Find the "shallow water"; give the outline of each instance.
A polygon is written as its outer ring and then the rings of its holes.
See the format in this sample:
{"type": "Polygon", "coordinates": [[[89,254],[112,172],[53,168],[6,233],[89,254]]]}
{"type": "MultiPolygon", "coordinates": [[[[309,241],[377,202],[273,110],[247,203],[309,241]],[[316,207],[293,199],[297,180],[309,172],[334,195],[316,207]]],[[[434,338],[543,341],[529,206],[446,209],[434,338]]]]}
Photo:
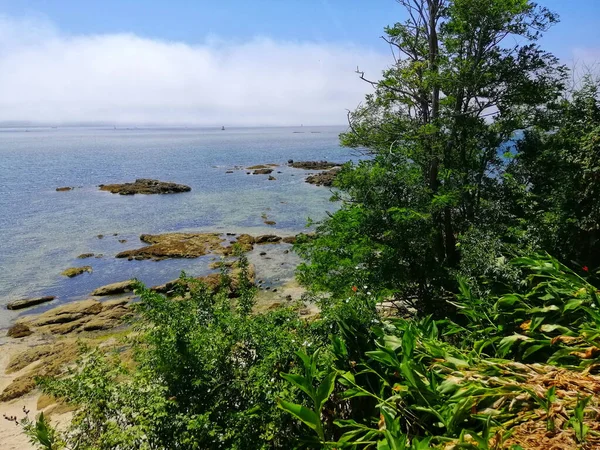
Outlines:
{"type": "MultiPolygon", "coordinates": [[[[311,186],[303,181],[308,172],[287,167],[287,159],[345,161],[353,158],[351,150],[339,147],[338,135],[343,129],[339,127],[296,128],[228,129],[140,129],[120,130],[95,128],[0,130],[0,327],[5,326],[17,315],[2,308],[9,300],[32,295],[56,295],[61,302],[84,297],[98,286],[135,277],[148,284],[159,284],[177,277],[182,269],[194,276],[206,273],[213,255],[191,260],[131,261],[113,258],[118,251],[141,246],[139,234],[179,231],[247,232],[254,235],[268,233],[287,235],[303,231],[308,217],[318,220],[338,206],[328,200],[332,194],[327,188],[311,186]],[[99,191],[96,185],[132,181],[137,178],[152,178],[186,184],[192,187],[192,192],[182,194],[121,196],[99,191]],[[276,163],[282,165],[272,173],[278,180],[269,182],[266,175],[247,175],[245,169],[226,174],[236,166],[246,166],[263,163],[276,163]],[[93,272],[70,279],[59,275],[66,267],[92,265],[93,272]],[[103,258],[76,259],[80,253],[103,253],[103,258]],[[72,192],[55,192],[59,186],[78,186],[72,192]],[[274,227],[263,224],[262,214],[277,222],[274,227]]],[[[266,249],[271,260],[258,266],[258,276],[273,283],[293,276],[293,259],[281,256],[287,245],[266,249]]]]}

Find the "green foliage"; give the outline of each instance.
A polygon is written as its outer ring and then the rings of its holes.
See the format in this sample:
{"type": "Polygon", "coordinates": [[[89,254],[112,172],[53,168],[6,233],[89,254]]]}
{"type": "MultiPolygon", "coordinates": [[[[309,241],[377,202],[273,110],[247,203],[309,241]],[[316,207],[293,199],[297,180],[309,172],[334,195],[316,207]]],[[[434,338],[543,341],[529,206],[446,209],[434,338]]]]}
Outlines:
{"type": "Polygon", "coordinates": [[[304,375],[299,375],[286,373],[282,373],[281,377],[304,392],[309,397],[313,404],[311,408],[307,408],[302,405],[293,403],[280,399],[278,404],[280,408],[296,417],[316,432],[321,442],[325,443],[325,433],[323,424],[321,420],[322,411],[325,404],[333,392],[336,376],[336,372],[331,370],[324,374],[319,382],[318,386],[314,386],[316,377],[321,378],[317,373],[316,355],[310,356],[301,351],[296,354],[302,360],[304,368],[304,375]]]}
{"type": "Polygon", "coordinates": [[[600,301],[597,287],[555,259],[547,256],[516,258],[510,263],[522,270],[526,286],[523,292],[508,292],[496,291],[496,295],[481,299],[473,295],[465,284],[461,284],[462,292],[455,305],[468,321],[462,331],[469,336],[475,349],[499,357],[510,357],[528,362],[542,361],[581,369],[598,363],[598,353],[595,349],[600,348],[600,301]]]}

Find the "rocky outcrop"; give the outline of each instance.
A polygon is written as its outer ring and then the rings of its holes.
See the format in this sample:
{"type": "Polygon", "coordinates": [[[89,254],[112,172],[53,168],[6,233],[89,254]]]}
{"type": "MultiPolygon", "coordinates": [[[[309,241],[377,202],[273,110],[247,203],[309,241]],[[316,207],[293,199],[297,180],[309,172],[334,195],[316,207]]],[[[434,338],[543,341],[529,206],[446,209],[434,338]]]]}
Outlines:
{"type": "Polygon", "coordinates": [[[49,376],[56,376],[62,373],[65,366],[74,362],[79,352],[79,345],[74,341],[51,344],[40,345],[29,348],[23,352],[19,353],[11,358],[5,371],[6,375],[18,372],[32,365],[32,368],[25,373],[17,377],[7,386],[4,389],[0,395],[0,401],[9,401],[27,394],[35,389],[36,385],[35,379],[38,377],[49,376]]]}
{"type": "Polygon", "coordinates": [[[135,284],[135,280],[125,280],[125,281],[109,284],[98,288],[93,291],[91,295],[95,296],[99,296],[116,295],[125,293],[132,292],[135,284]]]}
{"type": "Polygon", "coordinates": [[[165,233],[167,234],[154,235],[144,234],[139,238],[144,242],[151,245],[137,249],[124,251],[117,254],[116,258],[127,258],[130,260],[144,260],[149,259],[156,260],[160,260],[168,258],[194,258],[202,256],[212,252],[217,253],[225,254],[227,248],[220,245],[224,240],[216,233],[165,233]]]}
{"type": "Polygon", "coordinates": [[[30,335],[33,333],[30,328],[26,325],[21,323],[18,323],[9,328],[7,335],[8,337],[17,338],[25,337],[30,335]]]}
{"type": "Polygon", "coordinates": [[[126,195],[145,194],[169,194],[187,192],[191,191],[191,187],[184,185],[171,182],[167,182],[151,179],[138,179],[131,183],[100,185],[99,188],[104,191],[108,191],[114,194],[126,195]]]}
{"type": "Polygon", "coordinates": [[[83,253],[76,257],[79,259],[85,259],[90,258],[95,256],[95,254],[93,253],[83,253]]]}
{"type": "Polygon", "coordinates": [[[65,304],[47,311],[30,319],[20,321],[19,323],[28,327],[31,331],[36,332],[55,334],[79,333],[83,331],[104,330],[113,328],[120,325],[124,317],[129,315],[129,299],[125,298],[101,302],[91,299],[65,304]]]}
{"type": "Polygon", "coordinates": [[[64,186],[66,187],[57,187],[56,190],[57,192],[61,192],[70,191],[74,189],[74,187],[64,186]]]}
{"type": "Polygon", "coordinates": [[[295,161],[290,163],[289,162],[289,166],[295,168],[309,170],[325,170],[330,169],[334,167],[340,166],[343,164],[324,161],[295,161]]]}
{"type": "Polygon", "coordinates": [[[273,169],[267,168],[263,169],[260,169],[254,170],[253,174],[256,175],[268,175],[272,173],[273,171],[273,169]]]}
{"type": "Polygon", "coordinates": [[[324,186],[331,187],[336,177],[339,173],[341,169],[337,168],[332,169],[308,176],[305,181],[310,184],[313,184],[319,186],[324,186]]]}
{"type": "Polygon", "coordinates": [[[61,273],[61,275],[66,276],[70,278],[74,277],[86,272],[91,273],[92,273],[92,267],[90,266],[84,266],[80,267],[68,268],[61,273]]]}
{"type": "Polygon", "coordinates": [[[279,167],[279,165],[277,164],[261,164],[259,165],[254,165],[246,168],[246,170],[254,170],[267,169],[271,169],[275,167],[279,167]]]}
{"type": "Polygon", "coordinates": [[[34,306],[54,300],[57,297],[53,296],[43,296],[39,297],[27,298],[14,301],[8,303],[6,307],[10,310],[18,310],[34,306]]]}

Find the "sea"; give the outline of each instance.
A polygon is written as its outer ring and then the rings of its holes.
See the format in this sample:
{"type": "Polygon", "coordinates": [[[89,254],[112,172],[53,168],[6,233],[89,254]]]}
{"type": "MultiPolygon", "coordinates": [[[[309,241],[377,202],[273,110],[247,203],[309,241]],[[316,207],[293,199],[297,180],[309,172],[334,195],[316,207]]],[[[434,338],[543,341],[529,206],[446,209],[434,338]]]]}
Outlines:
{"type": "MultiPolygon", "coordinates": [[[[340,147],[338,137],[345,127],[302,127],[288,128],[147,128],[77,127],[0,129],[0,328],[6,328],[20,313],[6,310],[5,303],[24,297],[51,295],[58,297],[52,303],[25,311],[36,313],[65,302],[87,298],[92,290],[109,283],[136,278],[149,285],[157,285],[178,277],[182,270],[195,277],[211,272],[208,264],[218,258],[213,255],[190,259],[132,261],[114,258],[118,252],[143,246],[139,235],[180,231],[292,235],[307,230],[307,219],[318,221],[340,206],[331,199],[331,188],[309,185],[303,179],[312,172],[288,167],[288,160],[323,160],[344,162],[358,157],[352,149],[340,147]],[[192,192],[179,194],[122,196],[99,190],[98,185],[133,181],[138,178],[151,178],[190,185],[192,192]],[[269,180],[268,176],[248,174],[245,167],[258,164],[278,164],[272,174],[277,180],[269,180]],[[90,265],[94,271],[71,278],[61,276],[63,269],[90,265]],[[99,258],[77,259],[83,253],[101,254],[99,258]],[[71,191],[57,192],[56,187],[75,187],[71,191]],[[265,219],[277,222],[271,226],[264,224],[265,219]]],[[[257,266],[257,277],[274,286],[293,278],[299,259],[283,244],[269,246],[267,256],[252,252],[249,257],[257,266]]]]}

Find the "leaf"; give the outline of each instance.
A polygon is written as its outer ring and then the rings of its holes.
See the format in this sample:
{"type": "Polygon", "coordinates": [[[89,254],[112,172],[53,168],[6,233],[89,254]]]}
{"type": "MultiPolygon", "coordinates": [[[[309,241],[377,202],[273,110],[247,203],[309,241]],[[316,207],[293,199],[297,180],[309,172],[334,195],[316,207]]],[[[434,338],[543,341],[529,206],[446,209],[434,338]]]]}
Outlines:
{"type": "Polygon", "coordinates": [[[548,348],[550,346],[546,344],[539,344],[537,345],[533,345],[529,346],[525,352],[523,354],[522,358],[525,360],[531,355],[536,352],[544,348],[548,348]]]}
{"type": "Polygon", "coordinates": [[[301,421],[312,429],[317,432],[317,433],[321,439],[323,438],[322,434],[322,430],[319,418],[315,412],[301,405],[290,402],[285,401],[280,399],[278,402],[278,406],[285,411],[289,413],[301,421]]]}
{"type": "Polygon", "coordinates": [[[313,387],[311,383],[305,377],[295,374],[291,374],[281,373],[280,376],[302,390],[304,392],[314,401],[315,399],[315,392],[313,387]]]}
{"type": "Polygon", "coordinates": [[[317,408],[316,408],[319,414],[323,407],[323,406],[330,396],[333,391],[335,385],[335,381],[337,374],[334,370],[325,376],[325,378],[321,382],[316,392],[316,396],[315,401],[317,408]]]}

